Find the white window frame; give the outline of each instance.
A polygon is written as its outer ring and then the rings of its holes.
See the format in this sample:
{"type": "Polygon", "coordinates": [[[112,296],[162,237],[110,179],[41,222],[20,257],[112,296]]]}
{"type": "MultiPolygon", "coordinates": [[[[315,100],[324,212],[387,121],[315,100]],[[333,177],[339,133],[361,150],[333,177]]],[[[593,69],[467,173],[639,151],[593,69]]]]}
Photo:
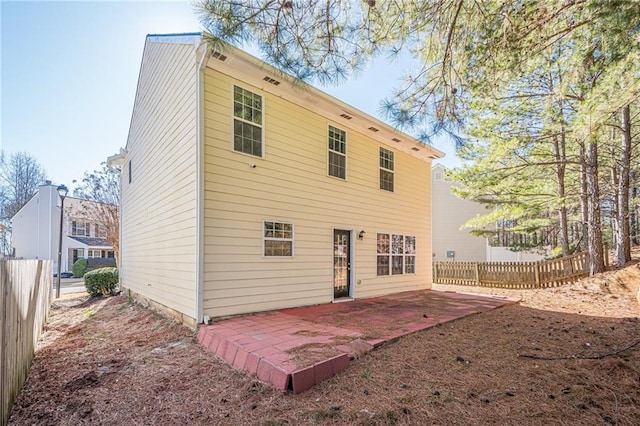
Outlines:
{"type": "Polygon", "coordinates": [[[443,175],[442,171],[435,171],[434,174],[434,180],[437,181],[442,181],[443,179],[443,175]]]}
{"type": "Polygon", "coordinates": [[[395,155],[394,151],[387,149],[383,147],[379,147],[379,155],[378,159],[379,167],[379,176],[378,185],[379,189],[388,192],[395,192],[395,155]],[[390,189],[382,188],[381,179],[383,171],[391,173],[392,177],[392,188],[390,189]],[[382,158],[383,151],[387,152],[391,154],[391,164],[392,168],[383,167],[380,163],[383,157],[382,158]]]}
{"type": "Polygon", "coordinates": [[[348,149],[347,138],[347,132],[340,128],[331,124],[328,124],[327,129],[327,176],[333,178],[346,181],[347,179],[347,153],[348,149]],[[344,158],[344,177],[332,175],[331,172],[331,168],[330,157],[331,153],[335,154],[344,158]],[[333,128],[334,133],[336,131],[342,132],[344,135],[344,153],[334,150],[330,148],[330,133],[333,128]]]}
{"type": "Polygon", "coordinates": [[[107,237],[107,233],[106,228],[103,224],[98,223],[94,223],[94,236],[98,238],[105,238],[107,237]]]}
{"type": "Polygon", "coordinates": [[[400,275],[416,275],[417,259],[417,236],[410,234],[401,234],[389,232],[376,232],[376,276],[379,277],[395,276],[400,275]],[[387,235],[389,240],[388,249],[388,253],[378,253],[378,240],[380,235],[387,235]],[[388,274],[378,274],[378,257],[386,257],[388,260],[388,274]],[[403,241],[402,253],[393,253],[393,244],[394,236],[401,236],[403,241]],[[393,274],[393,257],[402,256],[402,272],[393,274]],[[408,237],[414,239],[413,252],[409,253],[406,241],[408,237]],[[407,258],[414,258],[413,267],[413,272],[407,272],[407,258]]]}
{"type": "Polygon", "coordinates": [[[265,97],[255,89],[249,89],[241,85],[233,83],[231,86],[231,150],[236,153],[248,156],[254,158],[265,158],[265,114],[266,104],[265,97]],[[259,156],[241,151],[235,149],[235,120],[257,127],[261,128],[261,155],[259,156]],[[261,124],[257,124],[253,122],[240,117],[236,117],[234,105],[235,101],[235,87],[249,92],[255,95],[260,96],[261,100],[261,124]]]}
{"type": "Polygon", "coordinates": [[[72,220],[70,226],[71,224],[71,236],[77,236],[90,237],[90,231],[91,223],[78,220],[72,220]],[[83,234],[78,234],[77,230],[80,224],[84,225],[83,226],[83,234]],[[88,228],[89,232],[86,232],[88,228]],[[74,223],[75,225],[75,231],[74,228],[74,223]]]}
{"type": "Polygon", "coordinates": [[[275,219],[267,219],[262,221],[262,254],[263,258],[272,259],[287,259],[295,257],[295,227],[293,222],[275,219]],[[285,241],[291,243],[291,255],[284,255],[280,256],[272,255],[267,255],[266,251],[267,241],[285,241]],[[286,225],[290,225],[291,229],[291,238],[271,237],[266,236],[267,227],[267,223],[279,224],[286,225]]]}
{"type": "Polygon", "coordinates": [[[87,258],[102,258],[102,250],[98,249],[88,249],[87,252],[87,258]],[[96,253],[97,251],[99,255],[98,256],[94,256],[95,251],[96,253]]]}

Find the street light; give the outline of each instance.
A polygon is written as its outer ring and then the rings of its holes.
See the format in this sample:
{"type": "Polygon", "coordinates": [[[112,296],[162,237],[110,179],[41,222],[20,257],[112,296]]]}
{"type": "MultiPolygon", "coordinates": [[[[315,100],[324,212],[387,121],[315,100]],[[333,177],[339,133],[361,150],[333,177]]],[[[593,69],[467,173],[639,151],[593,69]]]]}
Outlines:
{"type": "Polygon", "coordinates": [[[62,252],[63,224],[64,201],[69,189],[65,185],[61,185],[56,188],[61,201],[59,236],[58,259],[57,271],[56,294],[56,298],[60,298],[60,290],[61,274],[62,270],[61,265],[62,252]]]}

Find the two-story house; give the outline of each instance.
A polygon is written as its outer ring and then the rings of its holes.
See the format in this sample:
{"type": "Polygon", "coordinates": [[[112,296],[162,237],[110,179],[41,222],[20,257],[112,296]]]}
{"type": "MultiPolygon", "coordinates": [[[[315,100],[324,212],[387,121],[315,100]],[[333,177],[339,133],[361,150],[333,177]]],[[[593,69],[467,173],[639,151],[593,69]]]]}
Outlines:
{"type": "MultiPolygon", "coordinates": [[[[19,258],[52,259],[54,263],[54,273],[58,272],[57,259],[60,230],[60,208],[61,202],[56,186],[47,181],[44,185],[40,186],[37,193],[11,218],[12,226],[12,243],[14,257],[19,258]]],[[[73,267],[73,263],[80,258],[114,258],[114,252],[111,245],[106,239],[106,229],[95,216],[96,209],[92,208],[95,202],[66,196],[64,204],[64,211],[62,231],[62,272],[71,271],[73,267]]]]}
{"type": "Polygon", "coordinates": [[[189,325],[202,321],[204,316],[216,317],[375,296],[431,287],[431,161],[443,154],[382,122],[274,68],[237,48],[221,44],[213,50],[199,34],[147,35],[126,149],[109,160],[121,168],[121,220],[120,283],[136,296],[168,310],[189,325]]]}

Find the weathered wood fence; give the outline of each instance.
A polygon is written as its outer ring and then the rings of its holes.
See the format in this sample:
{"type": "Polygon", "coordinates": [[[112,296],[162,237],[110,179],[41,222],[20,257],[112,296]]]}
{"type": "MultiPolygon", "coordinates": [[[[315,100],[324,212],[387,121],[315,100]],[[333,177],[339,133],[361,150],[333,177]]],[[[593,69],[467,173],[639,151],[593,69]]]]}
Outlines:
{"type": "Polygon", "coordinates": [[[36,345],[44,323],[48,315],[52,296],[52,260],[0,260],[0,396],[1,412],[0,423],[4,426],[7,422],[15,397],[26,379],[29,367],[34,355],[36,345]]]}
{"type": "Polygon", "coordinates": [[[588,253],[578,253],[570,256],[548,261],[532,262],[435,262],[433,266],[434,283],[445,284],[522,289],[544,288],[558,286],[566,283],[570,283],[588,275],[589,270],[588,266],[589,258],[588,253]]]}

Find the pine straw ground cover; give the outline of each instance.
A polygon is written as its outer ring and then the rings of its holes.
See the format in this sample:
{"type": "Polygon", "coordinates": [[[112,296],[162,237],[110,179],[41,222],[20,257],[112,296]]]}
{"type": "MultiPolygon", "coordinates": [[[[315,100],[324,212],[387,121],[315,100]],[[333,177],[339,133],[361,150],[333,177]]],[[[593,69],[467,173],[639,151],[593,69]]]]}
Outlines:
{"type": "Polygon", "coordinates": [[[614,272],[596,278],[608,282],[607,286],[595,281],[555,289],[520,292],[524,303],[457,320],[398,340],[353,361],[347,371],[298,396],[283,394],[230,367],[198,345],[191,331],[122,297],[62,300],[56,303],[24,387],[16,400],[10,421],[14,425],[67,425],[90,424],[130,425],[249,425],[322,424],[388,425],[398,424],[475,425],[493,424],[506,425],[640,425],[640,344],[622,351],[640,340],[639,305],[620,277],[640,283],[640,268],[614,272]]]}

